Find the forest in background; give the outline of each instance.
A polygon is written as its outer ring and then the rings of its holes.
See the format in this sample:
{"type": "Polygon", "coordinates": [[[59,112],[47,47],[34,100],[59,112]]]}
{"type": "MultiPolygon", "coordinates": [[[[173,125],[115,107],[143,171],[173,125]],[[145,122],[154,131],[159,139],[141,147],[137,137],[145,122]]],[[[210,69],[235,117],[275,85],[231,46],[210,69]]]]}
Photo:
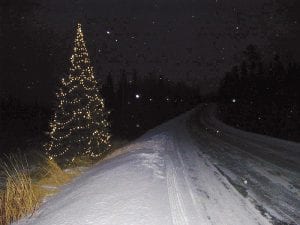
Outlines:
{"type": "MultiPolygon", "coordinates": [[[[120,79],[115,81],[110,73],[104,81],[99,81],[99,91],[104,98],[107,109],[110,111],[109,119],[111,123],[111,129],[113,138],[130,140],[137,137],[146,131],[177,115],[194,107],[200,102],[199,92],[197,88],[192,88],[182,83],[175,83],[161,76],[150,75],[139,78],[136,70],[130,73],[123,70],[121,73],[120,79]]],[[[1,112],[1,136],[0,143],[2,152],[8,152],[17,150],[18,148],[23,150],[29,147],[39,149],[47,135],[49,128],[49,122],[53,114],[54,102],[49,103],[49,107],[45,107],[37,102],[31,104],[22,102],[14,97],[1,98],[0,106],[1,112]]]]}
{"type": "Polygon", "coordinates": [[[235,66],[227,73],[220,86],[219,93],[220,111],[219,116],[224,122],[241,129],[285,139],[296,141],[300,141],[300,66],[292,60],[285,62],[281,59],[279,55],[275,54],[272,60],[268,60],[261,54],[256,46],[250,44],[244,52],[244,56],[240,63],[235,66]]]}

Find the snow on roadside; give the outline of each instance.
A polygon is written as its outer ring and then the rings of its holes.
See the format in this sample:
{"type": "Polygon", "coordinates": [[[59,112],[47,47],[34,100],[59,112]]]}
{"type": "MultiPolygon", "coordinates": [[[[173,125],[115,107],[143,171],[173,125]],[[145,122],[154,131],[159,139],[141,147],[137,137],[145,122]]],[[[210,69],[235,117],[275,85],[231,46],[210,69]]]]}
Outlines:
{"type": "Polygon", "coordinates": [[[252,203],[241,195],[225,178],[193,142],[186,129],[186,120],[190,114],[186,114],[152,130],[132,144],[125,147],[118,155],[95,166],[76,179],[70,184],[62,188],[60,193],[52,197],[29,219],[24,219],[16,224],[25,225],[47,225],[51,224],[60,225],[115,225],[208,225],[212,224],[225,225],[235,225],[239,224],[248,225],[270,225],[268,219],[262,216],[252,203]]]}
{"type": "Polygon", "coordinates": [[[169,216],[170,207],[168,203],[168,199],[163,158],[160,154],[161,149],[155,138],[147,141],[146,147],[149,143],[152,143],[152,148],[144,148],[141,153],[136,149],[130,153],[122,155],[104,163],[96,166],[77,179],[71,184],[65,187],[60,193],[49,200],[41,207],[31,219],[21,221],[17,224],[53,224],[57,225],[64,224],[76,225],[91,224],[150,224],[172,224],[172,220],[169,216]]]}

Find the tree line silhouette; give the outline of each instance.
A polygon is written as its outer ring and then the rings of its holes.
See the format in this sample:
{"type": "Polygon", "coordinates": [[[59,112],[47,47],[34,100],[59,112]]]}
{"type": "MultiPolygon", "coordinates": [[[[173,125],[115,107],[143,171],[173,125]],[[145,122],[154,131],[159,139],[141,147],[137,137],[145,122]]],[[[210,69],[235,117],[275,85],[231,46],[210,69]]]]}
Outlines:
{"type": "Polygon", "coordinates": [[[137,71],[129,72],[123,70],[119,80],[114,86],[114,81],[111,74],[108,75],[102,87],[102,92],[108,108],[111,112],[110,115],[110,119],[112,122],[112,133],[122,138],[133,138],[171,118],[195,106],[200,101],[199,90],[191,87],[182,82],[175,83],[164,77],[152,74],[143,77],[137,76],[137,71]]]}
{"type": "MultiPolygon", "coordinates": [[[[105,101],[106,108],[110,111],[109,118],[111,122],[111,130],[113,137],[125,139],[132,139],[142,134],[146,131],[179,114],[194,107],[200,100],[199,92],[198,88],[193,88],[182,82],[175,83],[164,77],[153,74],[145,76],[138,76],[137,71],[129,72],[123,70],[120,75],[109,73],[105,79],[99,81],[99,90],[105,101]]],[[[43,102],[23,102],[22,99],[11,96],[1,96],[0,105],[0,128],[1,135],[0,144],[2,152],[7,152],[18,148],[23,149],[34,145],[37,146],[37,142],[44,142],[45,134],[49,130],[48,123],[53,113],[53,109],[49,103],[47,108],[43,102]]]]}
{"type": "Polygon", "coordinates": [[[299,64],[292,62],[283,63],[279,56],[275,55],[272,60],[266,60],[259,52],[257,46],[251,45],[243,53],[244,57],[243,61],[238,65],[234,66],[226,75],[221,84],[219,91],[219,98],[222,111],[220,115],[224,121],[237,127],[247,130],[273,136],[299,141],[300,137],[300,68],[299,64]]]}

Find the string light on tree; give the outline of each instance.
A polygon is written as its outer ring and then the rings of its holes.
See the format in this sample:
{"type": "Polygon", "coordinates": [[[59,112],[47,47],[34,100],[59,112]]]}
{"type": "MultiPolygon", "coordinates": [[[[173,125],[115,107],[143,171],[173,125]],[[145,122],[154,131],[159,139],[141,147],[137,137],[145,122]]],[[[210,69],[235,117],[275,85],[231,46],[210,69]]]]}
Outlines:
{"type": "Polygon", "coordinates": [[[81,24],[78,24],[76,37],[75,39],[73,53],[70,60],[71,64],[70,72],[68,77],[61,80],[60,86],[56,95],[58,104],[53,118],[49,125],[51,129],[49,142],[45,145],[47,154],[51,159],[55,159],[60,162],[69,162],[80,156],[98,157],[110,147],[109,123],[107,120],[108,113],[105,109],[104,105],[104,101],[97,89],[98,84],[94,76],[94,72],[90,62],[89,56],[86,47],[82,31],[81,24]]]}

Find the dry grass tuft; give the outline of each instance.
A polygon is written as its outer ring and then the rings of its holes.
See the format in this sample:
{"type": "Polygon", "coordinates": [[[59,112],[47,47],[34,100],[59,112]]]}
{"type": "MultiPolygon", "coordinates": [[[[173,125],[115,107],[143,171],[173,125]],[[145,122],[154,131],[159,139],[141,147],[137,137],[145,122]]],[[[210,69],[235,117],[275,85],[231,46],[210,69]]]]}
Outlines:
{"type": "Polygon", "coordinates": [[[24,217],[32,214],[36,210],[43,199],[48,196],[57,192],[57,187],[71,181],[72,178],[78,174],[77,172],[68,173],[62,170],[55,161],[44,157],[41,161],[39,166],[33,171],[30,171],[28,164],[24,157],[7,156],[5,161],[0,162],[2,164],[0,169],[4,175],[6,182],[4,188],[0,192],[0,225],[7,225],[24,217]]]}
{"type": "Polygon", "coordinates": [[[30,216],[39,206],[43,199],[47,196],[54,194],[58,191],[58,187],[69,182],[80,173],[79,168],[82,167],[89,167],[99,160],[103,160],[106,156],[112,152],[108,151],[99,158],[95,159],[88,157],[78,157],[70,164],[68,169],[64,170],[54,161],[38,153],[30,155],[35,157],[36,162],[30,168],[25,156],[18,156],[12,155],[6,156],[5,160],[0,161],[0,178],[4,178],[5,182],[5,186],[0,186],[0,225],[8,225],[26,216],[30,216]]]}
{"type": "Polygon", "coordinates": [[[29,170],[27,164],[24,164],[21,159],[17,157],[7,156],[7,162],[2,162],[2,168],[6,177],[6,184],[4,189],[0,193],[0,225],[7,225],[31,213],[35,210],[38,205],[40,199],[36,192],[30,176],[29,170]]]}
{"type": "Polygon", "coordinates": [[[98,161],[99,161],[99,158],[94,158],[87,156],[80,156],[75,158],[74,158],[70,164],[70,165],[72,168],[85,167],[89,167],[91,166],[98,161]]]}
{"type": "Polygon", "coordinates": [[[59,166],[55,161],[50,159],[46,159],[45,161],[45,165],[40,169],[40,178],[37,183],[38,185],[43,186],[54,186],[56,187],[67,183],[71,181],[71,180],[74,176],[78,175],[77,170],[76,172],[68,173],[62,170],[59,166]]]}

